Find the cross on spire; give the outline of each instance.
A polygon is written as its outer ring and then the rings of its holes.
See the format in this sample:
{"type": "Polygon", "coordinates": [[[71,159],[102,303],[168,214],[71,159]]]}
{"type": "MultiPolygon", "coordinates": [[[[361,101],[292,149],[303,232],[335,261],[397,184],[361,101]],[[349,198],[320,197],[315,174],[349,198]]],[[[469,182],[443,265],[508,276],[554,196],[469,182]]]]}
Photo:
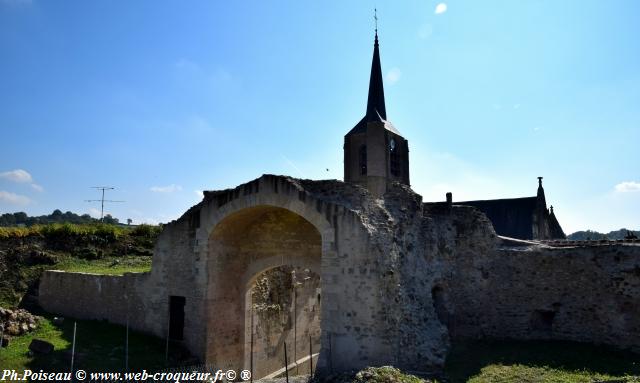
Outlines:
{"type": "Polygon", "coordinates": [[[374,12],[375,28],[375,34],[377,39],[377,29],[378,31],[377,24],[378,19],[377,16],[377,10],[378,9],[374,8],[374,12]]]}

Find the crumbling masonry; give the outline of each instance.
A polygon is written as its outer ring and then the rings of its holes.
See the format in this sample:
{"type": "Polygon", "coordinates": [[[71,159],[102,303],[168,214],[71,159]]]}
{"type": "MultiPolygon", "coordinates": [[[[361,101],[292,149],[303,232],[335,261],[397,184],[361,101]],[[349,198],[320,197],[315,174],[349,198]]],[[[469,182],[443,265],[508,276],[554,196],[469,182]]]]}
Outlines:
{"type": "Polygon", "coordinates": [[[151,272],[116,277],[52,271],[45,273],[40,284],[40,304],[50,312],[81,318],[103,319],[122,324],[128,322],[132,328],[177,340],[203,361],[222,368],[251,368],[257,377],[269,375],[279,367],[281,345],[288,342],[290,361],[299,360],[311,342],[314,366],[322,372],[389,364],[414,371],[431,371],[441,369],[452,340],[463,338],[560,339],[607,344],[640,352],[640,241],[634,240],[606,243],[525,240],[565,237],[552,211],[547,209],[540,183],[537,197],[498,202],[485,201],[425,203],[409,186],[408,143],[386,118],[377,38],[376,36],[366,116],[345,136],[345,182],[300,180],[284,176],[266,175],[232,189],[204,193],[204,199],[175,221],[166,225],[155,247],[151,272]],[[519,240],[495,234],[498,229],[523,234],[519,240]],[[274,290],[273,285],[293,290],[294,299],[274,290]],[[296,277],[289,280],[283,274],[294,272],[296,277]]]}

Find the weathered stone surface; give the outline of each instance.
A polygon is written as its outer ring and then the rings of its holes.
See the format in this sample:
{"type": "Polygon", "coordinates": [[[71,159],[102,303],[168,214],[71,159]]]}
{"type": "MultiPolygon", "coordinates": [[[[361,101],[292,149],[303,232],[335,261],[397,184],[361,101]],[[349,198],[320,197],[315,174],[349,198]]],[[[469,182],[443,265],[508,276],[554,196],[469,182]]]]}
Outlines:
{"type": "Polygon", "coordinates": [[[34,315],[23,309],[14,309],[16,310],[5,309],[0,307],[0,324],[4,329],[4,335],[11,336],[19,336],[35,330],[37,327],[40,317],[34,315]]]}
{"type": "MultiPolygon", "coordinates": [[[[497,237],[488,218],[474,207],[450,205],[427,205],[408,187],[394,182],[382,198],[375,198],[363,187],[334,180],[314,181],[267,175],[228,191],[205,192],[203,201],[190,209],[181,218],[166,225],[156,244],[151,272],[120,277],[47,271],[40,283],[40,304],[50,312],[81,318],[106,319],[124,325],[128,314],[131,327],[164,337],[167,333],[170,296],[184,297],[184,345],[198,357],[223,369],[248,367],[250,360],[250,290],[258,277],[266,271],[283,266],[310,271],[320,276],[320,338],[318,368],[325,371],[387,365],[417,371],[441,369],[452,337],[484,337],[530,339],[567,339],[603,343],[638,350],[640,345],[640,245],[632,243],[587,247],[556,247],[525,241],[506,241],[497,237]]],[[[284,342],[291,332],[280,324],[284,342]]],[[[314,304],[310,294],[304,305],[308,308],[314,304]]],[[[268,354],[266,345],[256,356],[268,354]]]]}

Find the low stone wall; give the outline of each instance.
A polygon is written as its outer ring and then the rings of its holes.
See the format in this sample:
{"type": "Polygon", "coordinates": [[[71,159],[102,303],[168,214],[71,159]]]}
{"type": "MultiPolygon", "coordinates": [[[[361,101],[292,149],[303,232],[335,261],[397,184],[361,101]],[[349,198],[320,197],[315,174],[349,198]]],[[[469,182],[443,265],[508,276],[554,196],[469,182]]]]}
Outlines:
{"type": "Polygon", "coordinates": [[[451,299],[448,323],[451,335],[455,337],[481,337],[527,339],[557,339],[609,344],[614,346],[640,351],[640,246],[628,245],[614,245],[605,247],[553,248],[542,246],[501,248],[494,252],[470,258],[457,260],[453,276],[448,282],[446,299],[451,299]]]}
{"type": "Polygon", "coordinates": [[[125,325],[129,316],[129,324],[131,328],[143,331],[148,331],[144,323],[144,300],[139,291],[141,286],[148,277],[149,273],[128,273],[122,276],[100,275],[95,274],[55,271],[45,271],[41,278],[39,288],[39,303],[42,308],[51,313],[81,319],[106,320],[110,322],[125,325]]]}

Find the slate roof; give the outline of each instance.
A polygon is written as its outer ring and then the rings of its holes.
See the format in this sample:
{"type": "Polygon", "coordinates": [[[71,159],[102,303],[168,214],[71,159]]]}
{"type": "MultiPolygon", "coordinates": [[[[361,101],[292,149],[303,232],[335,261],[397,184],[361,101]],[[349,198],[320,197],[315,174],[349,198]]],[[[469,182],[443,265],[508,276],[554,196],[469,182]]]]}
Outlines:
{"type": "Polygon", "coordinates": [[[387,120],[384,93],[383,79],[380,60],[378,37],[376,32],[375,39],[370,78],[366,113],[364,117],[350,130],[348,134],[361,133],[365,133],[368,122],[383,122],[386,129],[400,136],[400,132],[387,120]]]}
{"type": "Polygon", "coordinates": [[[498,235],[522,239],[533,239],[533,219],[537,204],[537,197],[525,197],[522,198],[487,200],[456,202],[456,204],[461,205],[473,206],[485,213],[492,222],[495,230],[498,235]]]}

